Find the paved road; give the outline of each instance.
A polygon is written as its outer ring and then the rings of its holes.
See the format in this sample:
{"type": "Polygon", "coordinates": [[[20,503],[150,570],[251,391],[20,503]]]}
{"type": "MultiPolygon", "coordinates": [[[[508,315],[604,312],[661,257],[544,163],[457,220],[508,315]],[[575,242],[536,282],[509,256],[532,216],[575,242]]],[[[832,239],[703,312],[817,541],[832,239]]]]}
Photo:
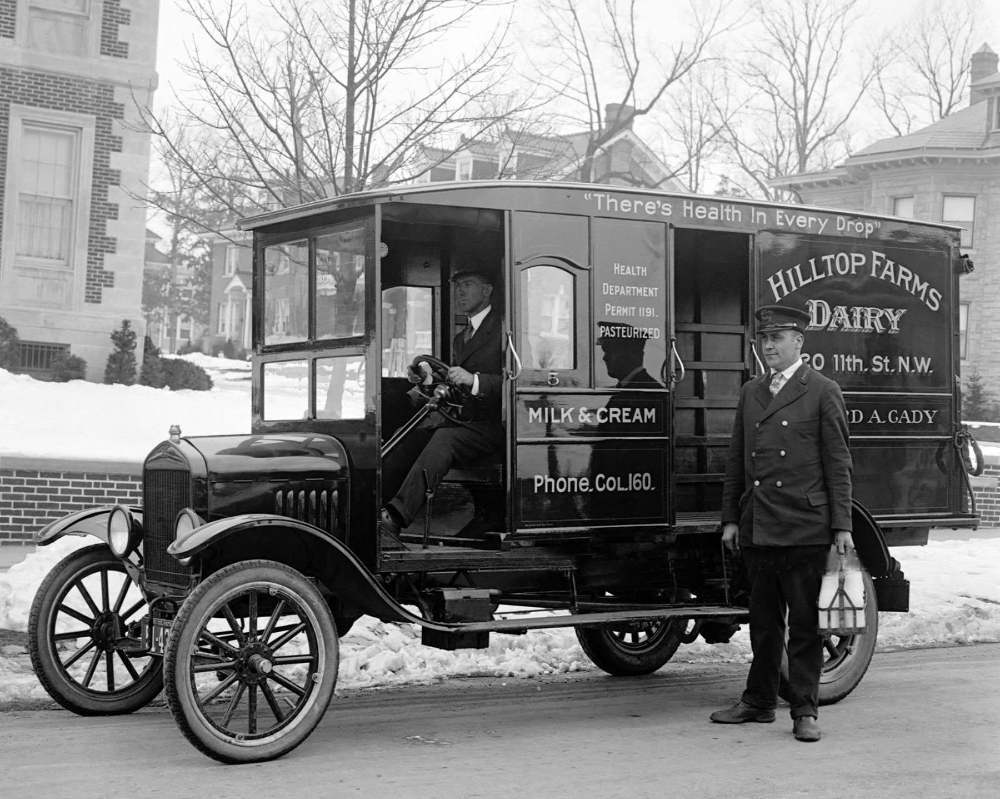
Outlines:
{"type": "Polygon", "coordinates": [[[933,799],[995,797],[1000,778],[1000,692],[1000,645],[880,653],[854,695],[821,712],[825,739],[816,745],[795,742],[784,709],[774,725],[724,726],[707,723],[708,713],[736,699],[745,673],[743,665],[670,664],[652,677],[626,680],[589,673],[537,680],[455,680],[432,686],[352,693],[336,699],[314,736],[286,758],[270,763],[227,768],[203,757],[182,738],[165,706],[153,707],[127,718],[82,719],[60,710],[0,714],[0,763],[5,799],[49,797],[347,797],[529,799],[643,797],[865,799],[892,796],[933,799]],[[793,784],[786,773],[802,774],[793,784]]]}

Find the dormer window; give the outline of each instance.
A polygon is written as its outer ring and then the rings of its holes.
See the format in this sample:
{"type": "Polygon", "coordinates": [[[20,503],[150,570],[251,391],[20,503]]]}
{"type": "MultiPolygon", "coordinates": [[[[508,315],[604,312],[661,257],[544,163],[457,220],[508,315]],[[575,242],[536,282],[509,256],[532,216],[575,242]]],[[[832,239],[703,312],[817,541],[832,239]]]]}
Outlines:
{"type": "Polygon", "coordinates": [[[456,180],[471,180],[473,172],[473,162],[471,158],[465,158],[457,161],[456,166],[456,180]]]}

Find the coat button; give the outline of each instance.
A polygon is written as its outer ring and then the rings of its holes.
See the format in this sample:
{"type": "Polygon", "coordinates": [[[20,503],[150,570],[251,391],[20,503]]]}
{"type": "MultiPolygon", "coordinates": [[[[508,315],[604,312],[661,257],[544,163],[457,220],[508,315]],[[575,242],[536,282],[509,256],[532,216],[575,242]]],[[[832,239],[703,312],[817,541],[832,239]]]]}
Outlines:
{"type": "Polygon", "coordinates": [[[754,482],[754,486],[758,486],[760,485],[760,481],[759,480],[755,480],[754,482]]]}
{"type": "Polygon", "coordinates": [[[781,426],[787,426],[788,424],[787,420],[783,420],[781,424],[783,425],[781,426]]]}
{"type": "Polygon", "coordinates": [[[778,480],[780,481],[776,481],[776,487],[780,488],[781,486],[782,488],[782,481],[778,480]]]}
{"type": "Polygon", "coordinates": [[[756,454],[755,451],[752,451],[750,454],[751,458],[755,458],[756,454]]]}
{"type": "Polygon", "coordinates": [[[786,456],[786,452],[784,450],[780,451],[780,457],[784,457],[786,456]]]}

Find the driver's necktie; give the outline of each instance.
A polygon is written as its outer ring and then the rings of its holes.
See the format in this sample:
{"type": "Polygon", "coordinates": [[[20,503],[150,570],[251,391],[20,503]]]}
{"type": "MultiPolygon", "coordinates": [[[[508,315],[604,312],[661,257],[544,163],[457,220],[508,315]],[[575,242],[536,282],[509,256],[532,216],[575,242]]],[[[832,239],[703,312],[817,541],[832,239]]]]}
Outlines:
{"type": "Polygon", "coordinates": [[[781,372],[775,372],[772,376],[769,389],[772,396],[776,396],[780,390],[784,381],[784,374],[781,372]]]}
{"type": "Polygon", "coordinates": [[[466,327],[464,331],[463,340],[463,344],[467,344],[470,340],[474,334],[475,330],[471,322],[469,322],[466,327]]]}

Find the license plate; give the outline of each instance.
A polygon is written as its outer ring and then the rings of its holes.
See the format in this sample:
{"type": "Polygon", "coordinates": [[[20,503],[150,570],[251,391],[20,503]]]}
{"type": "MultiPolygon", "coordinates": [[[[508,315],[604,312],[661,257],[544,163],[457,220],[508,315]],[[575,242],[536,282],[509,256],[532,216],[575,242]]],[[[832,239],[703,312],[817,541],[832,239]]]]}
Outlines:
{"type": "Polygon", "coordinates": [[[163,655],[165,650],[166,641],[171,627],[171,621],[157,618],[153,618],[150,630],[150,654],[159,655],[163,655]]]}

